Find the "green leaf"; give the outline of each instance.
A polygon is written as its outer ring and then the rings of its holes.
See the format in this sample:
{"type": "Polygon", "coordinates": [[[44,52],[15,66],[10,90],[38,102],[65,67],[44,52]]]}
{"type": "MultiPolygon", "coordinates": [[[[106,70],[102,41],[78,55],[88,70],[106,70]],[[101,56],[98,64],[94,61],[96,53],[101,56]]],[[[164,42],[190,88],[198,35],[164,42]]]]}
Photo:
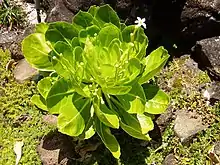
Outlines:
{"type": "Polygon", "coordinates": [[[120,28],[120,20],[116,12],[108,5],[104,5],[100,7],[97,10],[96,15],[95,13],[95,18],[97,21],[100,27],[103,27],[105,23],[111,23],[115,25],[120,28]]]}
{"type": "Polygon", "coordinates": [[[48,108],[50,113],[55,114],[59,114],[63,106],[62,100],[63,100],[66,96],[71,95],[76,91],[73,89],[72,90],[72,85],[70,81],[64,80],[62,77],[61,79],[55,82],[49,92],[46,99],[47,105],[48,108]]]}
{"type": "Polygon", "coordinates": [[[115,158],[119,159],[121,153],[120,152],[120,146],[117,141],[116,139],[111,133],[110,129],[101,122],[96,118],[95,121],[95,127],[96,131],[101,139],[102,141],[112,154],[115,158]]]}
{"type": "Polygon", "coordinates": [[[123,41],[129,43],[133,43],[135,48],[135,57],[139,59],[142,59],[146,54],[146,49],[148,45],[148,40],[146,35],[145,34],[143,29],[141,28],[136,29],[134,24],[129,26],[125,27],[122,32],[122,35],[123,41]],[[133,33],[133,37],[132,35],[133,33]]]}
{"type": "Polygon", "coordinates": [[[132,88],[131,86],[115,86],[113,87],[102,87],[102,90],[106,93],[112,95],[123,95],[128,93],[132,88]]]}
{"type": "Polygon", "coordinates": [[[80,28],[80,29],[88,27],[92,25],[93,17],[90,13],[81,11],[79,11],[73,18],[73,23],[74,25],[78,25],[80,28]]]}
{"type": "Polygon", "coordinates": [[[153,130],[154,126],[154,124],[151,117],[149,115],[145,114],[137,114],[137,118],[141,126],[141,129],[143,134],[147,134],[149,131],[153,130]]]}
{"type": "Polygon", "coordinates": [[[135,114],[143,114],[145,111],[145,106],[146,100],[143,88],[142,87],[140,84],[137,83],[133,85],[131,90],[130,91],[130,92],[125,95],[116,96],[124,108],[128,113],[135,114]]]}
{"type": "Polygon", "coordinates": [[[153,77],[163,68],[167,61],[169,57],[168,51],[163,48],[164,47],[159,47],[159,48],[153,51],[150,55],[146,57],[144,63],[146,66],[144,70],[144,72],[142,76],[139,80],[139,83],[143,84],[144,83],[145,83],[151,79],[153,77]]]}
{"type": "Polygon", "coordinates": [[[35,29],[35,33],[40,33],[45,34],[49,27],[47,23],[42,23],[44,22],[37,24],[35,29]]]}
{"type": "Polygon", "coordinates": [[[85,123],[81,113],[84,109],[85,108],[87,103],[84,104],[86,105],[82,105],[82,108],[78,110],[74,105],[73,102],[72,97],[73,99],[73,95],[67,95],[69,96],[65,96],[62,100],[62,108],[60,109],[60,113],[58,117],[57,126],[59,131],[70,136],[79,136],[83,131],[85,127],[85,123]]]}
{"type": "Polygon", "coordinates": [[[72,24],[65,22],[54,22],[49,24],[49,27],[45,35],[46,39],[47,40],[54,44],[59,41],[63,41],[69,43],[67,44],[71,45],[70,41],[75,37],[79,36],[78,35],[78,31],[72,24]]]}
{"type": "Polygon", "coordinates": [[[49,55],[48,54],[51,50],[46,43],[45,39],[44,34],[38,33],[34,33],[25,38],[22,43],[22,51],[27,61],[36,68],[45,71],[52,71],[53,69],[52,65],[49,59],[49,55]]]}
{"type": "Polygon", "coordinates": [[[117,116],[113,111],[114,110],[110,110],[104,103],[100,103],[101,101],[97,99],[98,100],[94,100],[93,106],[94,106],[95,113],[101,122],[102,122],[107,126],[114,128],[119,128],[119,120],[117,116]]]}
{"type": "Polygon", "coordinates": [[[52,82],[51,77],[48,77],[44,78],[38,82],[37,87],[39,92],[44,99],[46,99],[47,95],[50,90],[52,86],[52,82]]]}
{"type": "Polygon", "coordinates": [[[55,56],[57,58],[55,59],[52,58],[52,63],[54,68],[59,75],[63,77],[68,78],[72,75],[71,74],[75,73],[74,64],[74,59],[73,52],[70,46],[64,42],[60,41],[58,41],[54,46],[54,51],[51,52],[51,56],[55,56]]]}
{"type": "Polygon", "coordinates": [[[93,25],[89,27],[87,27],[87,28],[80,31],[79,34],[79,38],[80,42],[85,43],[88,36],[89,37],[96,37],[94,36],[98,34],[100,30],[98,26],[94,25],[93,25]]]}
{"type": "Polygon", "coordinates": [[[95,131],[93,127],[94,126],[90,126],[88,130],[85,132],[85,135],[84,139],[88,139],[92,137],[95,133],[95,131]]]}
{"type": "Polygon", "coordinates": [[[93,6],[95,5],[91,6],[90,7],[88,11],[88,13],[89,13],[94,17],[96,13],[99,8],[98,6],[93,6]]]}
{"type": "Polygon", "coordinates": [[[117,37],[116,39],[113,39],[108,48],[108,56],[107,54],[109,64],[113,65],[114,67],[115,65],[120,59],[121,54],[120,49],[120,41],[117,37]]]}
{"type": "Polygon", "coordinates": [[[148,135],[146,135],[147,131],[146,133],[145,125],[140,123],[136,115],[130,114],[123,110],[124,109],[119,108],[119,112],[121,120],[120,123],[121,128],[130,135],[136,138],[143,140],[148,140],[146,141],[150,140],[150,139],[148,135]],[[143,125],[143,129],[142,127],[143,125]]]}
{"type": "Polygon", "coordinates": [[[39,108],[43,110],[47,110],[46,102],[44,98],[42,96],[38,95],[36,95],[36,94],[32,96],[31,101],[31,102],[37,106],[39,108]]]}
{"type": "Polygon", "coordinates": [[[128,78],[129,76],[129,81],[126,83],[129,83],[134,80],[137,79],[137,78],[140,73],[142,69],[142,68],[141,64],[139,60],[135,58],[133,58],[128,61],[128,66],[126,74],[128,78]]]}
{"type": "Polygon", "coordinates": [[[145,112],[149,113],[150,114],[160,114],[164,112],[168,106],[170,100],[167,94],[161,90],[160,91],[159,87],[149,84],[144,84],[143,87],[146,97],[147,101],[145,105],[145,112]]]}
{"type": "Polygon", "coordinates": [[[108,25],[110,26],[107,26],[101,29],[98,36],[98,40],[103,48],[104,46],[108,47],[112,40],[116,38],[119,38],[120,36],[120,31],[117,27],[113,25],[108,25]]]}

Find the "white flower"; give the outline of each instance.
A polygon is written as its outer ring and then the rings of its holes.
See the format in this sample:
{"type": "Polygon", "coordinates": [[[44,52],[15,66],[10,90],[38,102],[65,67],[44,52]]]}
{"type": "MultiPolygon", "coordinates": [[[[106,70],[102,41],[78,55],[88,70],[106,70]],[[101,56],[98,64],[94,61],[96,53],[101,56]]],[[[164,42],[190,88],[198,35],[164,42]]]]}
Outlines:
{"type": "Polygon", "coordinates": [[[143,26],[146,30],[146,24],[145,23],[146,19],[145,18],[141,19],[140,17],[137,17],[137,20],[134,22],[138,25],[135,26],[139,27],[143,26]]]}

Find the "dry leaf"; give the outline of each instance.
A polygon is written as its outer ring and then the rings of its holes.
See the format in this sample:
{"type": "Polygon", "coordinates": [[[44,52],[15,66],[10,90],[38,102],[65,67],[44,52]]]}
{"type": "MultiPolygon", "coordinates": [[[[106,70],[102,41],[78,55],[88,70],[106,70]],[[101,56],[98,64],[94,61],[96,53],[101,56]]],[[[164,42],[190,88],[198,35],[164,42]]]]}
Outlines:
{"type": "Polygon", "coordinates": [[[19,165],[18,164],[21,158],[22,154],[22,148],[24,144],[23,141],[16,141],[14,145],[14,151],[16,155],[16,161],[15,165],[19,165]]]}

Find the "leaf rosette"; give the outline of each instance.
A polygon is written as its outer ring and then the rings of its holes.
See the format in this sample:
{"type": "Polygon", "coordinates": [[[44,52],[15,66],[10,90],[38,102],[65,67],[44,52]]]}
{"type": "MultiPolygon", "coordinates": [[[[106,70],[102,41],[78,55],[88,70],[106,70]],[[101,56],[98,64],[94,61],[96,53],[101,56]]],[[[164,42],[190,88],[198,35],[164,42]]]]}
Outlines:
{"type": "Polygon", "coordinates": [[[80,11],[73,19],[72,23],[63,22],[45,23],[38,24],[35,32],[24,39],[22,45],[22,49],[25,57],[30,64],[41,71],[50,73],[51,74],[38,82],[38,87],[39,95],[34,95],[31,100],[35,105],[42,109],[58,115],[58,121],[57,126],[60,132],[72,136],[76,136],[80,138],[87,139],[93,136],[97,132],[104,144],[111,152],[115,158],[120,158],[120,147],[115,137],[111,133],[111,129],[117,129],[120,127],[130,135],[136,138],[144,140],[150,140],[148,132],[154,128],[153,120],[153,115],[163,113],[166,109],[169,102],[169,97],[161,90],[156,86],[148,83],[164,66],[169,57],[168,53],[162,46],[155,50],[145,58],[148,40],[142,28],[134,25],[127,26],[120,22],[119,18],[114,10],[108,4],[100,7],[93,6],[86,12],[80,11]]]}

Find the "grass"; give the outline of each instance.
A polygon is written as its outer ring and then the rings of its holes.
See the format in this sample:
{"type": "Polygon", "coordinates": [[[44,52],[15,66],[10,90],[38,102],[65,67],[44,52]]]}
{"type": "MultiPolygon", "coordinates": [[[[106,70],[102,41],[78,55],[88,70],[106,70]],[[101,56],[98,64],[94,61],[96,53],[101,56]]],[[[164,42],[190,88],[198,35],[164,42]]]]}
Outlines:
{"type": "MultiPolygon", "coordinates": [[[[115,160],[107,149],[102,144],[93,154],[93,160],[91,164],[110,165],[120,164],[123,165],[161,165],[164,159],[168,154],[173,153],[177,159],[180,165],[205,165],[203,164],[209,165],[210,161],[208,157],[208,151],[213,146],[216,141],[220,141],[220,104],[218,103],[212,106],[206,104],[206,100],[203,98],[201,88],[205,89],[211,81],[205,72],[200,71],[198,72],[185,66],[185,63],[188,57],[180,59],[177,59],[170,63],[163,71],[157,80],[161,87],[170,94],[171,100],[171,106],[173,111],[182,110],[191,111],[195,111],[203,117],[203,122],[210,124],[209,128],[201,132],[194,138],[192,143],[188,145],[182,145],[179,140],[175,135],[173,130],[174,124],[174,120],[169,124],[162,136],[162,143],[154,142],[154,141],[146,143],[143,141],[135,139],[122,132],[115,132],[116,137],[120,143],[122,156],[120,160],[115,160]]],[[[4,52],[0,50],[0,136],[0,164],[10,165],[15,163],[15,155],[13,150],[14,142],[21,139],[24,141],[23,154],[20,163],[26,165],[33,164],[37,165],[42,163],[41,162],[38,155],[36,149],[40,139],[54,128],[42,122],[42,112],[29,102],[31,96],[36,93],[36,84],[29,81],[23,84],[19,84],[15,81],[11,72],[5,70],[5,67],[10,58],[9,52],[4,52]]]]}
{"type": "Polygon", "coordinates": [[[20,7],[14,4],[14,2],[11,2],[7,0],[3,0],[2,3],[1,5],[0,3],[0,26],[2,25],[8,27],[9,29],[10,30],[15,27],[23,27],[25,24],[25,14],[20,7]]]}

